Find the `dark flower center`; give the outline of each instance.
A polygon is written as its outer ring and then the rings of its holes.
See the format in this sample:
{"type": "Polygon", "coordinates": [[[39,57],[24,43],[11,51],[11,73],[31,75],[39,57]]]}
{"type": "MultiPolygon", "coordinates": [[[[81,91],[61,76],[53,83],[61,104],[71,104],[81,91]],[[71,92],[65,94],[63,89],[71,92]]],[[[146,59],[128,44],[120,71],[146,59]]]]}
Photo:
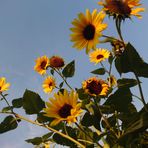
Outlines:
{"type": "Polygon", "coordinates": [[[68,104],[63,104],[65,105],[61,108],[60,109],[58,112],[59,113],[60,117],[65,118],[67,118],[70,114],[71,116],[71,112],[72,106],[68,104]]]}
{"type": "Polygon", "coordinates": [[[86,26],[83,31],[84,38],[87,40],[92,40],[94,38],[95,32],[95,27],[91,24],[90,24],[86,26]]]}
{"type": "Polygon", "coordinates": [[[113,0],[109,3],[111,4],[108,4],[108,7],[112,12],[121,14],[122,15],[129,15],[131,13],[131,9],[126,2],[125,2],[121,0],[113,0]]]}
{"type": "Polygon", "coordinates": [[[41,62],[41,66],[40,64],[41,69],[46,69],[46,65],[47,63],[48,62],[45,61],[41,62]]]}
{"type": "Polygon", "coordinates": [[[98,94],[100,94],[102,90],[102,86],[99,82],[93,81],[92,82],[87,84],[87,89],[89,89],[89,92],[92,94],[100,95],[98,94]]]}
{"type": "Polygon", "coordinates": [[[97,57],[96,57],[98,60],[104,57],[103,55],[97,55],[97,57]]]}

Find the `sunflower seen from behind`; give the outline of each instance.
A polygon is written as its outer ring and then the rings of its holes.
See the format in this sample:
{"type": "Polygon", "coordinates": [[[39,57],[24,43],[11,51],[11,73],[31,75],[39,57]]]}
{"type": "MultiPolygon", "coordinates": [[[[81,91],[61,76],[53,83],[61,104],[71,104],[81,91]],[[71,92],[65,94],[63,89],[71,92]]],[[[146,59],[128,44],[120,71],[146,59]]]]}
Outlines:
{"type": "Polygon", "coordinates": [[[48,76],[47,79],[46,77],[42,85],[43,91],[46,93],[51,93],[56,86],[55,80],[52,76],[48,76]]]}
{"type": "Polygon", "coordinates": [[[99,42],[99,39],[102,35],[102,31],[106,29],[107,28],[107,24],[103,23],[103,21],[105,17],[105,13],[102,11],[98,13],[97,9],[94,9],[92,13],[87,9],[86,12],[86,14],[80,13],[78,14],[78,18],[73,20],[72,22],[73,26],[71,29],[72,32],[71,37],[71,41],[75,43],[74,44],[73,47],[78,49],[81,50],[84,48],[86,48],[86,53],[87,53],[92,49],[94,49],[99,42]]]}
{"type": "Polygon", "coordinates": [[[50,101],[46,102],[46,108],[44,108],[45,114],[45,116],[55,118],[51,123],[51,124],[49,125],[54,126],[63,121],[65,121],[69,124],[74,123],[77,121],[77,117],[82,113],[81,105],[82,104],[78,102],[78,94],[72,90],[69,94],[67,90],[63,90],[65,91],[63,93],[59,92],[60,93],[55,93],[53,98],[49,98],[49,100],[50,101]]]}
{"type": "Polygon", "coordinates": [[[93,51],[89,54],[90,62],[92,62],[96,64],[97,64],[103,61],[108,58],[109,58],[110,54],[110,53],[107,49],[103,49],[99,48],[98,50],[98,48],[94,51],[93,51]]]}
{"type": "Polygon", "coordinates": [[[8,90],[10,86],[10,85],[11,84],[6,82],[6,78],[5,77],[1,77],[0,80],[0,93],[1,93],[8,90]]]}
{"type": "Polygon", "coordinates": [[[140,1],[141,0],[102,0],[97,3],[102,6],[103,6],[103,10],[108,14],[111,16],[122,18],[122,19],[129,18],[132,16],[135,16],[139,18],[142,18],[142,16],[138,13],[144,11],[145,9],[137,6],[141,6],[140,1]]]}
{"type": "Polygon", "coordinates": [[[82,82],[82,87],[85,92],[86,93],[92,96],[106,96],[109,89],[109,87],[107,83],[103,80],[96,77],[92,77],[82,82]]]}
{"type": "Polygon", "coordinates": [[[36,65],[34,66],[34,70],[40,74],[41,75],[47,74],[46,73],[46,71],[49,65],[49,58],[45,55],[41,57],[38,57],[35,61],[36,65]]]}

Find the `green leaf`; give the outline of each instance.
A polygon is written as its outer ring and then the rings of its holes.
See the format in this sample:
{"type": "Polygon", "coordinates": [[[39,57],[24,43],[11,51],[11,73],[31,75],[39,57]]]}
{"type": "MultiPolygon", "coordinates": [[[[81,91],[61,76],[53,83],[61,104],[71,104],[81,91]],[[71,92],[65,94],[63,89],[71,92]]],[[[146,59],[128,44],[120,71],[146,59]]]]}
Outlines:
{"type": "Polygon", "coordinates": [[[142,77],[148,77],[148,64],[146,63],[145,63],[136,50],[130,43],[128,43],[124,51],[120,57],[116,58],[115,63],[115,65],[117,70],[120,74],[121,75],[122,73],[133,72],[137,74],[137,76],[142,77]]]}
{"type": "Polygon", "coordinates": [[[40,123],[50,122],[53,121],[53,118],[48,117],[44,115],[46,113],[41,112],[37,114],[37,119],[36,120],[40,123]]]}
{"type": "Polygon", "coordinates": [[[123,78],[122,79],[118,79],[117,81],[119,89],[120,88],[125,87],[129,87],[128,88],[136,86],[138,84],[137,80],[133,79],[123,78]]]}
{"type": "Polygon", "coordinates": [[[93,120],[92,115],[89,114],[91,113],[86,112],[81,121],[81,124],[86,127],[89,127],[93,125],[92,120],[93,120]],[[92,121],[90,122],[87,121],[92,121]]]}
{"type": "Polygon", "coordinates": [[[62,88],[64,83],[65,82],[61,82],[59,86],[59,88],[62,88]]]}
{"type": "Polygon", "coordinates": [[[78,92],[79,99],[84,100],[88,99],[89,95],[88,97],[88,93],[87,95],[82,88],[78,89],[77,90],[77,94],[78,92]]]}
{"type": "Polygon", "coordinates": [[[12,104],[14,108],[21,108],[23,105],[23,98],[20,98],[12,100],[12,104]]]}
{"type": "Polygon", "coordinates": [[[51,68],[50,72],[53,76],[54,74],[54,70],[52,69],[51,68]]]}
{"type": "Polygon", "coordinates": [[[120,88],[113,94],[109,96],[109,97],[104,104],[104,105],[108,105],[112,106],[113,109],[118,111],[121,112],[127,112],[129,111],[128,106],[129,102],[130,104],[132,100],[132,95],[130,91],[130,89],[125,87],[126,88],[120,88]]]}
{"type": "Polygon", "coordinates": [[[11,130],[15,130],[13,129],[17,128],[17,124],[16,120],[13,116],[9,115],[11,116],[7,116],[0,124],[0,134],[7,132],[11,130]]]}
{"type": "Polygon", "coordinates": [[[73,61],[66,65],[67,66],[63,69],[62,73],[64,76],[65,77],[73,77],[75,70],[75,61],[73,59],[73,61]]]}
{"type": "Polygon", "coordinates": [[[23,107],[25,110],[26,114],[37,114],[45,107],[45,103],[44,102],[37,93],[33,92],[29,90],[26,90],[23,96],[23,107]]]}
{"type": "Polygon", "coordinates": [[[53,132],[50,132],[42,136],[42,138],[43,142],[44,142],[48,141],[48,137],[49,138],[52,136],[53,132]]]}
{"type": "Polygon", "coordinates": [[[40,145],[40,144],[45,142],[49,140],[47,139],[52,136],[52,134],[54,133],[50,132],[46,134],[41,137],[37,137],[30,139],[25,140],[25,141],[34,145],[40,145]]]}
{"type": "Polygon", "coordinates": [[[105,73],[105,69],[104,68],[101,68],[97,69],[93,71],[91,71],[91,73],[99,75],[104,75],[105,73]]]}
{"type": "Polygon", "coordinates": [[[43,141],[42,142],[42,137],[36,137],[34,138],[25,140],[25,141],[34,145],[38,145],[42,143],[43,141]]]}
{"type": "Polygon", "coordinates": [[[11,110],[12,108],[12,106],[6,106],[8,107],[4,107],[2,110],[2,112],[6,112],[11,110]]]}
{"type": "MultiPolygon", "coordinates": [[[[58,134],[55,133],[53,136],[53,140],[58,144],[65,146],[68,146],[73,148],[77,148],[77,145],[69,140],[63,137],[58,134]]],[[[66,126],[66,130],[69,136],[75,139],[76,139],[76,133],[75,129],[70,127],[66,126]]]]}

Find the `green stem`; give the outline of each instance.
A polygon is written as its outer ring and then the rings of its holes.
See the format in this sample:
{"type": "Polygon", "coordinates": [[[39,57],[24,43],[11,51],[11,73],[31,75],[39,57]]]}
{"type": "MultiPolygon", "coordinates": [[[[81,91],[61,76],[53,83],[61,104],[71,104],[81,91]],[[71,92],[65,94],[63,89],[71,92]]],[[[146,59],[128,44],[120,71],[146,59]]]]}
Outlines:
{"type": "MultiPolygon", "coordinates": [[[[78,128],[88,137],[93,141],[95,140],[84,130],[76,123],[75,123],[78,128]]],[[[102,148],[102,146],[98,143],[96,143],[96,144],[102,148]]]]}
{"type": "Polygon", "coordinates": [[[141,96],[141,100],[143,103],[145,110],[148,112],[147,104],[146,104],[143,93],[140,80],[139,79],[139,78],[135,72],[134,72],[136,79],[138,83],[139,91],[141,96]]]}
{"type": "Polygon", "coordinates": [[[107,119],[103,114],[98,104],[97,103],[96,99],[94,97],[94,102],[96,106],[102,117],[104,122],[105,122],[110,131],[114,134],[117,139],[118,139],[118,136],[114,130],[111,126],[107,119]]]}
{"type": "MultiPolygon", "coordinates": [[[[38,123],[38,122],[33,121],[18,114],[16,114],[17,118],[21,119],[30,123],[43,127],[51,131],[56,133],[65,138],[73,142],[79,146],[79,147],[84,148],[85,148],[85,146],[76,140],[69,136],[64,134],[65,133],[62,133],[46,125],[38,123]]],[[[5,112],[0,112],[0,113],[4,113],[5,112]]],[[[13,113],[7,112],[11,114],[13,113]]],[[[5,113],[7,113],[6,111],[5,113]]]]}
{"type": "Polygon", "coordinates": [[[65,78],[61,73],[61,72],[54,68],[53,69],[58,73],[56,74],[60,74],[59,75],[63,80],[68,87],[72,90],[74,90],[72,88],[68,83],[65,78]]]}
{"type": "Polygon", "coordinates": [[[116,25],[117,32],[119,36],[119,37],[121,40],[124,46],[125,49],[125,45],[124,40],[122,36],[121,29],[121,20],[120,19],[116,19],[115,23],[116,25]]]}
{"type": "MultiPolygon", "coordinates": [[[[12,114],[17,118],[15,113],[14,113],[13,109],[10,105],[6,98],[5,97],[2,93],[2,91],[0,94],[5,101],[7,105],[8,105],[10,109],[12,114]]],[[[17,121],[17,120],[16,119],[16,121],[17,121]]]]}

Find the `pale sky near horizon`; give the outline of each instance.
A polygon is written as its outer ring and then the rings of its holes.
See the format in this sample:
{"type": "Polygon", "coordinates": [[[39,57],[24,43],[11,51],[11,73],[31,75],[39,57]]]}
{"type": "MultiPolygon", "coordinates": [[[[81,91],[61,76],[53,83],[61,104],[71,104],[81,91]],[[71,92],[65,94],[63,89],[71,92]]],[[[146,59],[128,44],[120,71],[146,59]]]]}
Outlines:
{"type": "MultiPolygon", "coordinates": [[[[76,1],[64,0],[61,1],[57,0],[0,0],[0,77],[4,75],[7,79],[7,81],[11,83],[11,87],[8,92],[9,94],[8,99],[11,102],[12,99],[21,97],[23,94],[26,88],[39,93],[46,101],[48,97],[42,90],[41,83],[42,85],[43,78],[34,71],[33,68],[35,64],[35,59],[40,56],[45,55],[50,56],[54,55],[58,55],[63,57],[67,63],[75,59],[76,61],[76,73],[74,78],[68,81],[74,86],[72,87],[81,86],[81,81],[82,81],[90,76],[89,72],[97,68],[94,64],[90,63],[88,57],[85,53],[85,51],[78,51],[72,47],[72,43],[69,38],[70,32],[69,28],[72,27],[71,22],[75,17],[76,19],[78,13],[81,12],[85,13],[85,11],[88,7],[91,11],[95,8],[100,9],[100,8],[97,4],[98,0],[74,0],[76,1]]],[[[135,47],[140,54],[143,59],[148,62],[148,48],[147,44],[148,40],[148,0],[142,0],[143,5],[146,9],[145,13],[140,13],[143,15],[143,19],[140,20],[136,18],[132,20],[127,20],[123,25],[123,35],[127,42],[130,41],[135,47]]],[[[1,148],[31,148],[34,146],[23,141],[26,139],[31,138],[38,136],[41,136],[49,131],[47,131],[40,128],[34,128],[34,125],[22,122],[16,130],[5,133],[0,135],[1,148]]],[[[113,24],[111,19],[106,18],[105,20],[109,25],[108,29],[104,32],[108,35],[116,35],[115,28],[113,24]]],[[[141,77],[143,91],[145,96],[148,97],[147,84],[147,79],[141,77]]],[[[111,49],[110,45],[98,45],[98,47],[103,47],[111,49]]],[[[137,108],[141,106],[141,103],[136,101],[137,108]]],[[[4,104],[0,102],[0,110],[4,104]]],[[[0,115],[0,121],[4,116],[0,115]]],[[[148,100],[146,97],[146,103],[148,100]]],[[[138,94],[140,92],[135,92],[138,94]]]]}

